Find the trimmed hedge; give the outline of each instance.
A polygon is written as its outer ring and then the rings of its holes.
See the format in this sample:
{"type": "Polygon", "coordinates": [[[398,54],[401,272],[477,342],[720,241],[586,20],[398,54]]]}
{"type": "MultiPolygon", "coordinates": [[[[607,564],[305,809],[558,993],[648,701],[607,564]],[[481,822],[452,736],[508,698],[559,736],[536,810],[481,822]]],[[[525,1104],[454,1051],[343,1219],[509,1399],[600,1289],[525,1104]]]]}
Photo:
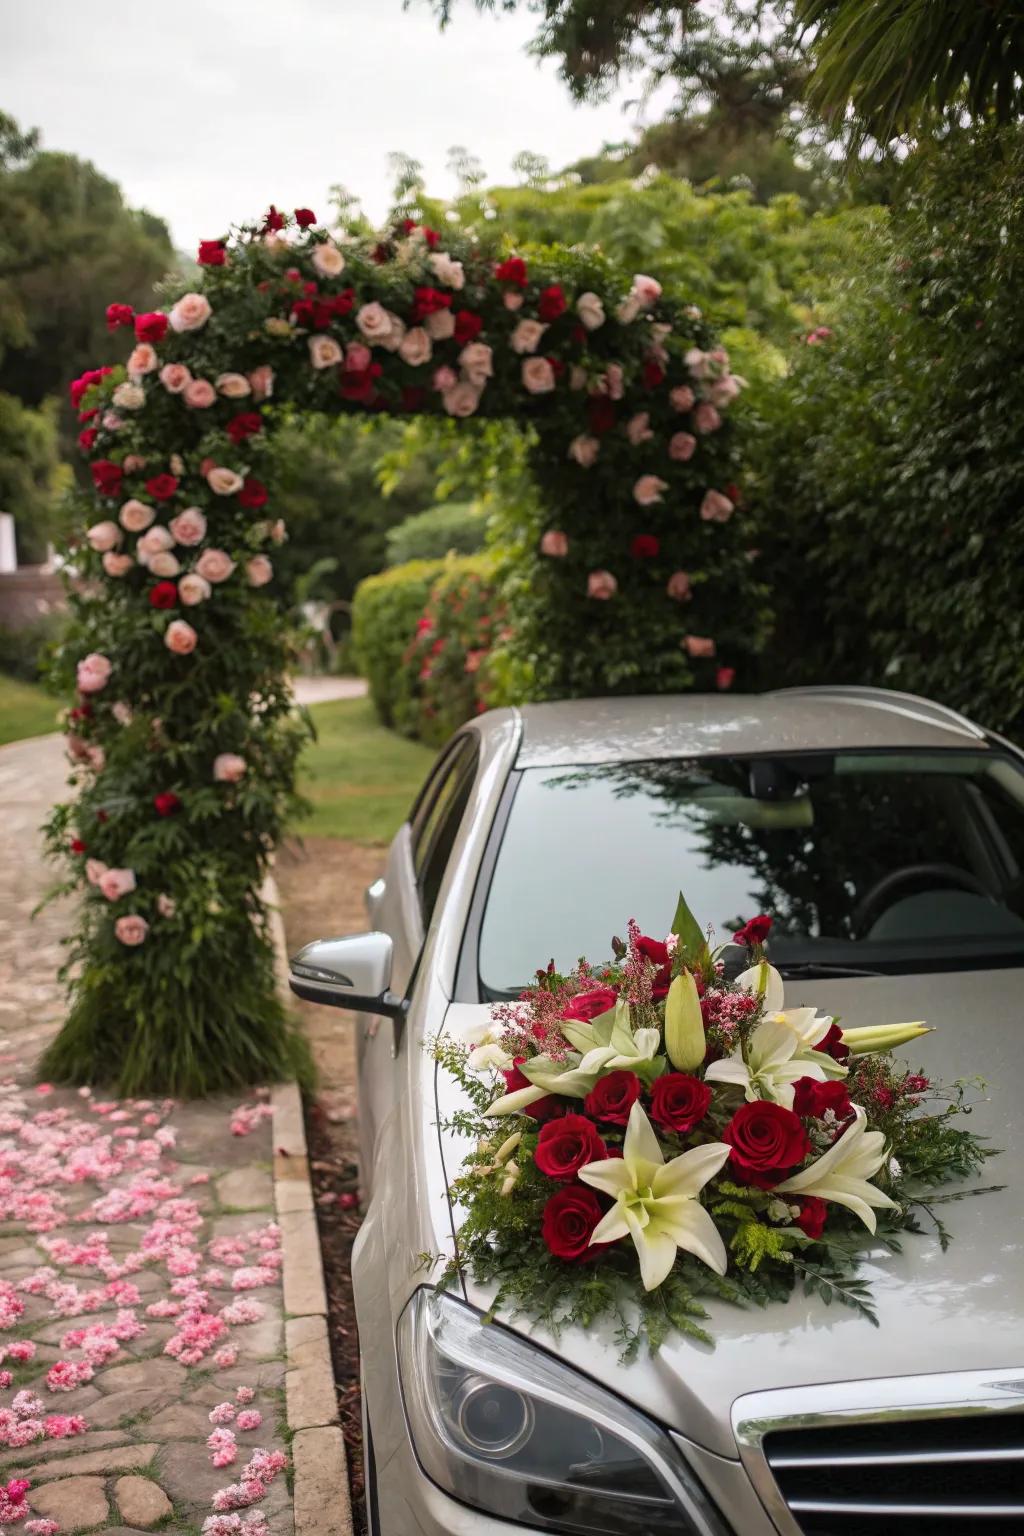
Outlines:
{"type": "Polygon", "coordinates": [[[414,560],[442,559],[449,554],[475,554],[483,548],[485,533],[485,518],[475,502],[445,502],[409,516],[387,532],[386,539],[388,566],[395,566],[414,560]]]}
{"type": "Polygon", "coordinates": [[[497,596],[492,562],[484,557],[473,560],[451,561],[433,584],[428,603],[403,659],[410,698],[416,703],[409,724],[426,744],[440,747],[461,724],[490,705],[487,662],[494,641],[504,628],[505,611],[497,596]]]}

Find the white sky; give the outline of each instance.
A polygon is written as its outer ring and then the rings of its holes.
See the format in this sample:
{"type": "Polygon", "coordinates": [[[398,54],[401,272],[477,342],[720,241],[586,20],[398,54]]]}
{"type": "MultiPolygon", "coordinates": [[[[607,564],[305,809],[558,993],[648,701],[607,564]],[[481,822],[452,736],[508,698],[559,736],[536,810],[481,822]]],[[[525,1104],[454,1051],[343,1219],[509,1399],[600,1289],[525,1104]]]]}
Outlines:
{"type": "Polygon", "coordinates": [[[451,145],[463,144],[481,160],[492,183],[510,178],[511,158],[524,148],[547,156],[554,169],[629,135],[635,116],[621,110],[629,91],[601,107],[575,107],[550,62],[540,66],[523,52],[537,18],[479,16],[469,0],[462,0],[445,35],[423,0],[404,13],[399,0],[152,0],[0,0],[0,106],[26,126],[41,127],[45,146],[86,157],[121,184],[128,201],[168,219],[176,245],[185,250],[275,203],[284,208],[308,205],[324,217],[328,187],[339,181],[358,196],[371,219],[381,220],[389,204],[388,151],[402,150],[424,163],[428,190],[442,196],[455,190],[444,165],[451,145]]]}

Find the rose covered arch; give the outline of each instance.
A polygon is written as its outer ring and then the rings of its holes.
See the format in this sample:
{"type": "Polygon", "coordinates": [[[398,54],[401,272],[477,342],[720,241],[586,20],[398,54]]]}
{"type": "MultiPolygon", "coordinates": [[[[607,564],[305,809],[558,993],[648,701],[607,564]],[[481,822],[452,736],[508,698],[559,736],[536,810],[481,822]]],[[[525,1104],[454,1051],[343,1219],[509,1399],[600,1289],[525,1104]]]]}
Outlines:
{"type": "Polygon", "coordinates": [[[202,281],[153,314],[111,303],[107,322],[133,339],[124,366],[90,371],[71,386],[94,493],[81,499],[72,623],[57,664],[78,696],[66,719],[77,800],[57,808],[49,826],[50,849],[72,861],[67,886],[85,897],[71,956],[71,1013],[43,1068],[55,1080],[116,1080],[121,1091],[199,1092],[286,1072],[293,1048],[276,995],[260,883],[293,803],[294,766],[308,731],[287,690],[288,632],[274,595],[273,552],[287,534],[273,490],[268,450],[281,404],[302,411],[436,413],[454,418],[507,417],[526,427],[546,523],[525,531],[508,576],[509,645],[532,697],[726,687],[763,626],[761,595],[750,574],[726,413],[742,386],[696,309],[670,302],[652,277],[623,278],[599,253],[545,248],[526,259],[404,221],[381,240],[336,239],[305,209],[285,218],[272,209],[263,222],[201,245],[202,281]]]}

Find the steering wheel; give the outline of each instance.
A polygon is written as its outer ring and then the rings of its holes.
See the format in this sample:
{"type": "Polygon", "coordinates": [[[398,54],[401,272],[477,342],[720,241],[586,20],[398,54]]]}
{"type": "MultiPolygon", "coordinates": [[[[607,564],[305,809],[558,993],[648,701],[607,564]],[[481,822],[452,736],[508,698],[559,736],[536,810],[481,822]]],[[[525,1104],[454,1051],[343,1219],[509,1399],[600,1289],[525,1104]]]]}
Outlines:
{"type": "Polygon", "coordinates": [[[972,873],[951,864],[935,862],[907,865],[883,875],[858,902],[851,919],[852,932],[859,938],[871,927],[877,916],[893,904],[892,893],[905,884],[919,882],[924,879],[941,882],[943,886],[954,886],[991,900],[991,893],[979,878],[972,873]]]}

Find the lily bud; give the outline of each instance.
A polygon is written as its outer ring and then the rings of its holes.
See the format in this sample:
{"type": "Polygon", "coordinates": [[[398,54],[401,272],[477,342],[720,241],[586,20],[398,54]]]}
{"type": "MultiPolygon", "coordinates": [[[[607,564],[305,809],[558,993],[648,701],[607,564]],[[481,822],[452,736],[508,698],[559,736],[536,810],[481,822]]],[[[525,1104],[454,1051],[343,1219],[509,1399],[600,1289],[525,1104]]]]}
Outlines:
{"type": "Polygon", "coordinates": [[[666,1001],[665,1016],[665,1046],[670,1062],[679,1071],[692,1072],[702,1065],[707,1049],[702,1014],[694,977],[689,970],[685,970],[671,982],[666,1001]]]}
{"type": "Polygon", "coordinates": [[[918,1021],[917,1022],[846,1029],[842,1030],[842,1043],[848,1047],[854,1055],[889,1051],[931,1032],[933,1027],[918,1021]]]}

